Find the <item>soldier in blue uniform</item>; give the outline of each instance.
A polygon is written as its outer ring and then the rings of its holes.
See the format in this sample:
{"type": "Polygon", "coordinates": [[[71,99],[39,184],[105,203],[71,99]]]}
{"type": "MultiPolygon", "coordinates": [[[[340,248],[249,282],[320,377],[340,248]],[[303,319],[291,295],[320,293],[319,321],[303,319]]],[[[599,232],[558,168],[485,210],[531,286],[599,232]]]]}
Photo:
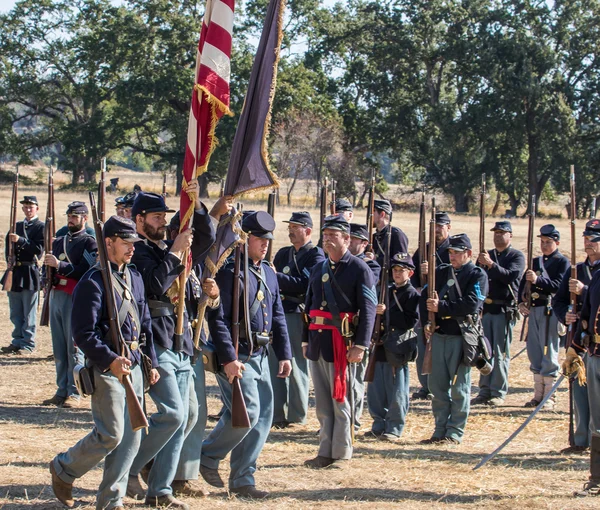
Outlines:
{"type": "Polygon", "coordinates": [[[237,318],[232,317],[233,306],[234,264],[230,262],[220,270],[216,278],[221,294],[223,314],[212,321],[211,336],[217,350],[218,358],[223,370],[217,373],[217,380],[225,406],[225,410],[219,421],[202,445],[201,474],[210,486],[221,487],[225,486],[218,472],[220,462],[231,452],[229,484],[230,491],[242,497],[261,499],[268,497],[268,492],[256,489],[254,476],[258,457],[267,439],[273,419],[273,394],[266,345],[272,340],[273,353],[278,359],[277,376],[283,378],[290,376],[292,353],[276,273],[268,262],[264,261],[276,222],[267,212],[259,211],[244,215],[242,228],[249,235],[246,247],[249,261],[249,274],[242,275],[240,298],[241,318],[244,314],[244,291],[248,295],[250,323],[246,329],[246,322],[241,319],[239,346],[237,356],[229,332],[237,318]],[[240,383],[250,422],[250,428],[233,428],[231,420],[232,382],[234,377],[240,377],[240,383]],[[252,337],[252,342],[247,338],[247,330],[252,337]]]}
{"type": "Polygon", "coordinates": [[[483,310],[483,326],[485,334],[492,346],[494,363],[492,372],[488,375],[480,375],[478,396],[472,400],[471,405],[483,404],[493,406],[502,405],[508,390],[508,376],[510,360],[510,348],[512,341],[518,303],[518,289],[526,264],[524,254],[511,246],[512,232],[512,227],[509,221],[503,220],[496,223],[492,230],[494,234],[494,244],[495,248],[478,256],[478,265],[484,269],[488,276],[489,293],[486,298],[483,310]]]}
{"type": "Polygon", "coordinates": [[[124,217],[124,198],[125,197],[122,196],[115,198],[115,207],[116,215],[120,217],[124,217]]]}
{"type": "MultiPolygon", "coordinates": [[[[533,268],[526,271],[520,284],[518,296],[520,300],[519,309],[523,315],[528,316],[527,351],[530,362],[530,368],[534,378],[534,396],[524,407],[536,407],[550,390],[556,381],[559,369],[558,358],[559,341],[558,320],[552,313],[551,299],[558,289],[565,273],[570,267],[570,262],[557,250],[560,243],[560,233],[553,225],[549,224],[541,227],[539,236],[542,255],[534,259],[533,268]],[[524,291],[526,282],[531,283],[531,309],[528,309],[524,291]]],[[[546,408],[553,409],[556,392],[546,403],[546,408]]]]}
{"type": "Polygon", "coordinates": [[[150,317],[141,276],[134,267],[128,266],[134,251],[134,243],[139,240],[132,221],[113,216],[105,223],[102,242],[105,242],[115,284],[116,308],[129,310],[119,322],[124,341],[129,347],[127,355],[123,356],[117,352],[109,331],[109,320],[104,303],[105,291],[101,272],[95,267],[88,271],[78,283],[73,296],[72,332],[76,342],[87,358],[86,365],[92,370],[95,389],[91,397],[92,416],[94,421],[94,427],[92,431],[67,451],[56,456],[50,464],[53,491],[58,499],[68,507],[73,507],[72,486],[74,481],[88,472],[104,459],[104,471],[96,500],[96,509],[124,509],[123,505],[129,469],[140,443],[141,431],[133,432],[128,415],[125,393],[121,380],[124,375],[129,376],[139,401],[143,400],[143,388],[140,349],[150,358],[152,365],[149,382],[153,385],[158,379],[157,362],[153,345],[153,336],[150,317]]]}
{"type": "MultiPolygon", "coordinates": [[[[350,242],[348,248],[351,254],[361,259],[368,265],[372,272],[376,282],[380,280],[381,267],[378,262],[366,256],[366,250],[369,244],[368,227],[364,225],[354,223],[350,223],[350,242]]],[[[355,432],[360,429],[364,405],[365,385],[364,379],[368,360],[368,350],[363,357],[362,361],[355,366],[355,373],[353,389],[354,393],[354,405],[355,415],[354,420],[355,432]]]]}
{"type": "Polygon", "coordinates": [[[135,190],[126,194],[123,198],[123,216],[127,218],[132,218],[132,211],[133,205],[138,194],[135,190]]]}
{"type": "MultiPolygon", "coordinates": [[[[570,328],[577,328],[578,318],[591,281],[594,274],[600,266],[600,220],[593,219],[588,221],[583,232],[585,249],[587,256],[585,261],[577,264],[577,278],[572,280],[570,269],[565,273],[558,290],[552,300],[553,313],[561,323],[570,328]],[[577,305],[576,310],[570,310],[570,292],[577,294],[577,305]]],[[[576,377],[572,385],[575,427],[573,440],[574,444],[562,451],[562,453],[581,452],[589,448],[591,431],[590,424],[590,410],[588,400],[588,390],[587,385],[582,385],[576,377]]],[[[569,349],[570,345],[566,345],[566,349],[569,349]]]]}
{"type": "MultiPolygon", "coordinates": [[[[590,444],[590,475],[582,490],[575,492],[575,497],[600,496],[600,407],[598,403],[600,399],[600,271],[595,271],[584,299],[575,336],[571,348],[567,350],[566,360],[563,364],[563,372],[568,375],[575,360],[581,365],[585,366],[590,414],[591,439],[590,444]],[[581,358],[587,355],[585,362],[581,358]]],[[[595,243],[600,249],[600,235],[595,228],[589,236],[589,241],[595,243]]],[[[588,240],[586,236],[586,245],[588,240]]]]}
{"type": "Polygon", "coordinates": [[[352,204],[347,200],[343,198],[336,198],[334,205],[334,214],[342,214],[347,221],[351,222],[354,216],[352,204]]]}
{"type": "MultiPolygon", "coordinates": [[[[451,220],[448,214],[443,211],[437,211],[435,216],[436,260],[436,265],[447,264],[450,262],[448,250],[451,227],[451,220]]],[[[421,399],[432,400],[432,395],[428,386],[428,375],[422,373],[422,368],[425,350],[425,341],[421,321],[416,329],[418,337],[418,355],[416,361],[417,374],[421,387],[417,392],[413,393],[412,398],[416,400],[421,399]]],[[[418,248],[413,255],[412,259],[415,265],[415,270],[411,278],[411,283],[416,289],[420,291],[421,285],[421,274],[426,279],[428,272],[428,266],[427,255],[424,259],[424,263],[420,264],[420,253],[418,248]]],[[[429,244],[427,243],[427,252],[429,244]]]]}
{"type": "Polygon", "coordinates": [[[292,245],[279,250],[275,256],[273,263],[275,267],[292,350],[292,372],[289,378],[278,378],[278,359],[274,354],[273,347],[269,346],[269,365],[274,397],[273,427],[278,428],[285,428],[291,423],[305,424],[307,418],[309,395],[309,385],[308,364],[302,353],[302,333],[304,325],[302,316],[308,283],[312,268],[324,260],[323,251],[311,242],[313,222],[309,212],[293,212],[288,224],[288,234],[292,245]]]}
{"type": "Polygon", "coordinates": [[[82,355],[74,343],[71,332],[72,296],[75,287],[81,277],[96,263],[97,245],[95,238],[85,231],[88,209],[84,202],[76,201],[69,204],[67,211],[68,222],[66,234],[55,239],[52,246],[52,253],[44,255],[44,265],[56,268],[50,299],[50,307],[49,312],[53,351],[56,368],[58,390],[53,397],[44,401],[44,405],[61,405],[65,407],[76,407],[79,403],[79,397],[73,380],[73,368],[82,361],[82,355]]]}
{"type": "MultiPolygon", "coordinates": [[[[149,470],[145,469],[143,475],[148,484],[146,502],[153,505],[187,509],[188,505],[173,497],[171,484],[175,476],[188,419],[190,390],[192,375],[191,358],[193,354],[192,332],[187,311],[184,306],[183,335],[175,335],[176,320],[175,308],[167,294],[171,287],[185,269],[185,263],[182,259],[187,248],[191,249],[192,268],[202,261],[215,240],[215,229],[206,207],[196,198],[192,227],[179,234],[174,241],[164,239],[166,228],[166,213],[171,211],[160,194],[142,192],[137,195],[132,211],[138,233],[143,240],[138,246],[132,260],[142,275],[151,316],[157,356],[159,364],[160,382],[150,388],[149,394],[157,406],[157,412],[150,417],[150,428],[131,467],[128,492],[138,494],[142,491],[138,475],[151,460],[156,459],[149,470]]],[[[195,181],[188,186],[187,193],[197,193],[199,187],[195,181]]]]}
{"type": "MultiPolygon", "coordinates": [[[[388,200],[374,199],[373,225],[376,230],[373,241],[373,248],[375,257],[380,266],[383,266],[385,255],[387,249],[388,229],[392,228],[391,239],[390,253],[408,253],[408,238],[400,228],[391,226],[392,205],[388,200]]],[[[390,284],[392,279],[390,274],[390,284]]]]}
{"type": "Polygon", "coordinates": [[[328,257],[323,263],[314,267],[311,276],[305,305],[310,317],[308,339],[303,344],[304,353],[309,360],[315,395],[317,417],[320,424],[318,456],[305,462],[309,468],[343,467],[353,454],[352,435],[351,382],[355,363],[360,363],[370,343],[376,314],[377,296],[373,274],[365,262],[354,256],[348,250],[350,239],[350,225],[342,215],[326,217],[323,227],[323,246],[328,257]]]}
{"type": "Polygon", "coordinates": [[[415,267],[410,256],[404,253],[396,253],[391,260],[391,266],[394,282],[388,289],[388,300],[389,308],[383,303],[377,305],[377,314],[382,315],[381,330],[381,337],[384,341],[383,347],[375,350],[376,362],[374,378],[367,391],[369,412],[374,421],[371,428],[371,433],[384,440],[395,442],[401,437],[405,424],[405,419],[409,409],[409,361],[416,359],[417,349],[417,338],[414,328],[418,321],[419,294],[409,281],[415,267]]]}
{"type": "MultiPolygon", "coordinates": [[[[15,354],[30,353],[35,349],[36,315],[40,285],[40,273],[38,267],[38,260],[42,255],[44,247],[44,223],[38,219],[38,204],[36,196],[25,196],[21,202],[25,219],[16,223],[16,233],[8,234],[6,240],[6,256],[8,261],[8,246],[10,242],[14,243],[14,262],[12,282],[12,287],[8,291],[10,314],[10,319],[14,326],[11,343],[7,346],[1,348],[2,352],[15,354]]],[[[5,275],[0,283],[4,284],[5,275]]]]}
{"type": "Polygon", "coordinates": [[[432,361],[432,371],[429,377],[429,387],[433,394],[432,406],[435,422],[435,428],[431,438],[421,441],[426,444],[443,442],[454,444],[461,444],[469,413],[471,377],[471,366],[464,363],[463,332],[459,324],[469,317],[476,321],[487,294],[488,283],[486,273],[471,262],[472,248],[469,237],[465,234],[457,234],[449,238],[449,249],[450,264],[444,264],[436,268],[436,296],[428,299],[425,287],[421,295],[421,304],[420,317],[427,317],[428,312],[436,312],[436,328],[434,332],[425,329],[424,334],[431,337],[432,361]]]}

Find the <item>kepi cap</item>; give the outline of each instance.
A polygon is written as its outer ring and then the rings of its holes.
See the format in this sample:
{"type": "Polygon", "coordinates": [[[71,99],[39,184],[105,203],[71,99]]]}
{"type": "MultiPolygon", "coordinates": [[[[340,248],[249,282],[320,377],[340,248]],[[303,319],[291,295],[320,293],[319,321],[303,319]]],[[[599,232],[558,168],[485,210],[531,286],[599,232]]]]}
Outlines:
{"type": "Polygon", "coordinates": [[[176,212],[169,208],[166,204],[163,196],[152,192],[141,192],[136,196],[132,206],[131,214],[134,219],[138,214],[144,214],[156,212],[167,212],[171,213],[176,212]]]}
{"type": "Polygon", "coordinates": [[[348,221],[344,218],[343,214],[337,214],[335,215],[327,216],[324,220],[322,230],[329,229],[335,230],[339,230],[346,233],[350,234],[350,225],[348,221]]]}
{"type": "Polygon", "coordinates": [[[253,211],[248,214],[245,213],[242,221],[242,229],[247,233],[260,238],[272,240],[274,239],[273,232],[276,226],[275,220],[273,218],[270,214],[264,211],[253,211]]]}
{"type": "Polygon", "coordinates": [[[66,215],[86,215],[89,213],[87,205],[83,202],[79,201],[74,201],[68,205],[66,215]]]}
{"type": "Polygon", "coordinates": [[[391,260],[391,267],[399,266],[408,268],[414,271],[415,266],[410,255],[407,253],[399,252],[394,255],[391,260]]]}
{"type": "Polygon", "coordinates": [[[560,241],[560,234],[559,232],[554,225],[550,224],[549,224],[542,226],[540,229],[540,234],[536,237],[548,237],[556,241],[560,241]]]}
{"type": "Polygon", "coordinates": [[[374,208],[378,210],[382,211],[388,214],[388,215],[392,213],[392,207],[390,201],[383,199],[375,199],[374,202],[374,208]]]}
{"type": "Polygon", "coordinates": [[[137,233],[135,223],[130,219],[113,215],[104,223],[103,232],[103,237],[106,238],[115,236],[129,242],[134,242],[141,241],[137,233]]]}
{"type": "Polygon", "coordinates": [[[590,219],[586,224],[585,229],[583,233],[584,236],[588,236],[592,237],[591,242],[600,242],[600,220],[596,219],[590,219]]]}
{"type": "Polygon", "coordinates": [[[443,211],[437,211],[435,215],[435,223],[439,225],[443,225],[450,224],[451,222],[450,218],[447,212],[443,211]]]}
{"type": "Polygon", "coordinates": [[[19,202],[22,204],[26,204],[26,203],[30,204],[39,205],[36,196],[24,196],[22,200],[19,202]]]}
{"type": "Polygon", "coordinates": [[[498,231],[511,232],[512,234],[512,227],[510,221],[504,220],[500,221],[497,221],[492,229],[489,230],[494,231],[498,231]]]}
{"type": "Polygon", "coordinates": [[[335,211],[337,213],[352,211],[353,211],[353,207],[351,203],[347,200],[343,198],[336,198],[335,203],[334,201],[335,211]]]}
{"type": "Polygon", "coordinates": [[[449,237],[449,245],[448,249],[461,252],[468,250],[472,250],[472,245],[468,235],[464,233],[460,233],[449,237]]]}
{"type": "Polygon", "coordinates": [[[313,222],[310,213],[306,211],[299,211],[297,212],[293,212],[291,218],[286,221],[282,221],[285,223],[291,223],[300,225],[304,227],[308,227],[313,228],[313,222]]]}
{"type": "Polygon", "coordinates": [[[135,192],[131,192],[127,193],[123,198],[122,196],[124,207],[129,208],[133,207],[133,205],[138,194],[138,193],[134,191],[135,192]]]}
{"type": "Polygon", "coordinates": [[[354,223],[350,223],[350,233],[351,237],[354,237],[365,241],[369,241],[369,238],[367,225],[354,223]]]}

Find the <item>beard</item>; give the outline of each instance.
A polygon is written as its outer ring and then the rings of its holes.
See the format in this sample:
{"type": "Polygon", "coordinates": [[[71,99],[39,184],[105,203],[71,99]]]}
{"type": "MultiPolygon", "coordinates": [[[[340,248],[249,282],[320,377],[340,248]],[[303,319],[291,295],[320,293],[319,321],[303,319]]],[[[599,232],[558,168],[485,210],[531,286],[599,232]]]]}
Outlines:
{"type": "Polygon", "coordinates": [[[153,241],[161,241],[164,239],[164,235],[167,227],[160,227],[157,229],[146,223],[143,225],[144,235],[149,239],[153,241]]]}
{"type": "Polygon", "coordinates": [[[68,225],[68,228],[69,232],[74,233],[78,232],[82,230],[84,226],[83,222],[75,225],[68,225]]]}

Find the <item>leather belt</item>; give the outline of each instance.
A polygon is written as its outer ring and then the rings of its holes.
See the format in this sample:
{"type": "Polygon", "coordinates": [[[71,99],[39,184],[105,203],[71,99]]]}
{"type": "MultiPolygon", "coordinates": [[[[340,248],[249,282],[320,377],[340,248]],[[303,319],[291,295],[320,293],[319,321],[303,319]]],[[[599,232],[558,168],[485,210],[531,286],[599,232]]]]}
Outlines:
{"type": "Polygon", "coordinates": [[[149,299],[148,302],[151,318],[166,317],[173,316],[175,313],[175,308],[173,304],[168,302],[164,302],[159,300],[153,300],[149,299]]]}
{"type": "Polygon", "coordinates": [[[513,304],[513,302],[512,301],[500,300],[495,300],[490,298],[486,298],[484,302],[486,304],[509,306],[513,304]]]}
{"type": "Polygon", "coordinates": [[[332,320],[324,317],[319,316],[315,316],[310,318],[310,323],[317,325],[334,325],[332,320]]]}
{"type": "Polygon", "coordinates": [[[37,263],[33,262],[31,262],[17,261],[16,263],[15,261],[15,266],[36,266],[37,268],[37,263]]]}

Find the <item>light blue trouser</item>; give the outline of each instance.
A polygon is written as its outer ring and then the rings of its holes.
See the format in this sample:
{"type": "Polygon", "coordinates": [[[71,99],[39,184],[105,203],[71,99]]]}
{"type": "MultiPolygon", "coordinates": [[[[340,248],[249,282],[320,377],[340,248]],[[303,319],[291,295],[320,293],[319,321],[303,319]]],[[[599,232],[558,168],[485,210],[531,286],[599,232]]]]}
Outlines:
{"type": "Polygon", "coordinates": [[[154,459],[148,482],[148,497],[159,497],[172,493],[171,484],[174,478],[184,440],[185,427],[188,420],[192,368],[188,355],[169,350],[159,345],[155,345],[159,368],[160,380],[150,388],[149,393],[157,408],[157,412],[150,417],[148,434],[144,436],[138,453],[131,467],[131,475],[137,475],[150,460],[154,459]]]}
{"type": "Polygon", "coordinates": [[[367,394],[368,398],[368,409],[373,420],[372,431],[377,434],[386,433],[401,436],[405,425],[405,421],[409,406],[409,364],[396,369],[386,362],[377,362],[375,366],[375,373],[373,382],[368,384],[367,394]]]}
{"type": "Polygon", "coordinates": [[[600,405],[597,404],[600,402],[600,357],[596,356],[590,356],[588,353],[586,364],[588,395],[590,414],[591,419],[590,422],[592,433],[600,434],[600,405]]]}
{"type": "MultiPolygon", "coordinates": [[[[53,461],[58,476],[65,482],[70,483],[86,474],[104,459],[104,469],[102,481],[99,487],[96,499],[96,509],[105,510],[124,505],[122,500],[125,495],[130,467],[137,452],[141,441],[141,431],[133,432],[128,413],[124,386],[119,381],[110,371],[104,374],[94,366],[95,391],[91,396],[91,404],[94,427],[92,431],[67,451],[56,456],[53,461]]],[[[143,398],[143,385],[141,368],[137,365],[131,372],[131,383],[141,405],[143,398]]]]}
{"type": "Polygon", "coordinates": [[[309,385],[308,364],[302,353],[302,334],[304,325],[300,313],[287,313],[285,316],[292,349],[292,371],[289,378],[278,378],[278,361],[273,349],[269,345],[269,367],[274,397],[273,406],[273,422],[306,423],[309,398],[309,385]]]}
{"type": "MultiPolygon", "coordinates": [[[[333,362],[326,362],[320,354],[318,361],[310,361],[310,367],[313,383],[316,405],[316,414],[320,424],[318,456],[336,459],[351,459],[353,450],[351,439],[351,410],[347,395],[343,402],[336,401],[333,397],[335,371],[333,362]]],[[[349,391],[349,371],[354,367],[347,367],[346,374],[347,391],[349,391]]]]}
{"type": "MultiPolygon", "coordinates": [[[[591,439],[592,432],[590,414],[590,404],[588,400],[588,385],[580,385],[576,377],[572,384],[574,417],[574,444],[577,446],[589,447],[591,439]]],[[[595,401],[594,406],[598,406],[598,401],[595,401]]]]}
{"type": "Polygon", "coordinates": [[[353,390],[354,394],[354,421],[355,431],[360,430],[364,406],[365,398],[365,387],[366,385],[364,379],[369,357],[368,350],[365,350],[363,358],[361,362],[353,364],[354,376],[353,380],[354,380],[353,390]]]}
{"type": "Polygon", "coordinates": [[[429,376],[429,387],[433,395],[432,408],[435,421],[435,429],[432,437],[440,438],[445,437],[450,437],[461,441],[469,414],[470,402],[471,367],[466,366],[462,362],[463,351],[462,346],[463,340],[461,335],[446,335],[435,333],[432,337],[432,372],[429,376]]]}
{"type": "Polygon", "coordinates": [[[535,374],[539,374],[545,377],[556,377],[559,371],[558,354],[560,339],[558,333],[558,320],[554,314],[546,315],[546,306],[531,307],[528,322],[527,347],[527,351],[530,362],[530,370],[535,374]],[[546,335],[548,335],[547,350],[545,355],[546,335]]]}
{"type": "Polygon", "coordinates": [[[429,384],[429,375],[423,375],[422,370],[426,346],[424,342],[423,329],[419,326],[418,328],[414,328],[417,334],[417,350],[416,367],[419,383],[422,389],[423,393],[430,393],[429,384]]]}
{"type": "Polygon", "coordinates": [[[258,457],[268,437],[272,422],[273,414],[273,394],[271,384],[269,366],[266,356],[258,355],[251,358],[244,363],[245,367],[240,383],[250,422],[250,428],[233,428],[231,421],[231,410],[232,386],[223,372],[217,373],[217,381],[221,390],[222,398],[226,408],[218,423],[202,444],[202,453],[201,464],[211,469],[218,469],[219,464],[231,451],[230,466],[229,488],[237,488],[255,484],[254,474],[258,457]]]}
{"type": "Polygon", "coordinates": [[[201,354],[193,367],[193,385],[190,385],[190,398],[188,422],[185,431],[185,440],[181,452],[179,462],[174,480],[197,480],[199,473],[202,446],[207,422],[207,407],[205,387],[205,372],[201,354]]]}
{"type": "Polygon", "coordinates": [[[52,339],[53,352],[56,368],[57,396],[66,397],[72,395],[78,395],[74,382],[73,371],[75,364],[83,364],[83,356],[81,352],[75,345],[71,333],[72,296],[64,291],[52,289],[50,299],[50,324],[52,339]]]}
{"type": "Polygon", "coordinates": [[[10,312],[10,319],[14,326],[12,334],[12,345],[21,349],[26,349],[32,352],[35,348],[36,316],[39,294],[37,291],[25,290],[17,292],[8,291],[8,295],[10,312]]]}
{"type": "Polygon", "coordinates": [[[510,360],[510,347],[512,342],[514,322],[508,320],[505,313],[495,314],[485,313],[482,321],[485,335],[492,345],[493,357],[493,368],[492,373],[486,376],[480,375],[479,384],[479,396],[486,398],[505,398],[508,390],[508,379],[510,360]]]}

